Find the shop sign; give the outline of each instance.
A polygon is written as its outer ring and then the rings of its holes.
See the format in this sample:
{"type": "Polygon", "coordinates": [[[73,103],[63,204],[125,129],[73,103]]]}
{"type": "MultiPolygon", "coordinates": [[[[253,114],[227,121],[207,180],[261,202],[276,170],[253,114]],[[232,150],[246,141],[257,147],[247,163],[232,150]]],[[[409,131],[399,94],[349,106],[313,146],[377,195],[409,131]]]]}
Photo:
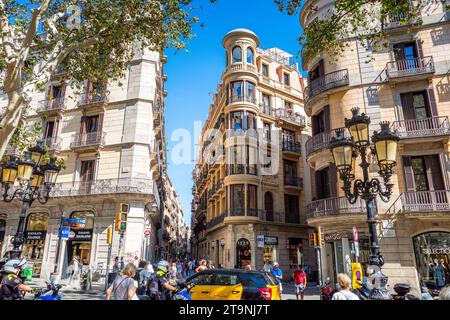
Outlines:
{"type": "Polygon", "coordinates": [[[64,225],[73,228],[84,228],[86,223],[86,219],[81,219],[68,218],[64,219],[64,225]]]}
{"type": "Polygon", "coordinates": [[[278,237],[264,237],[264,244],[267,245],[278,245],[278,237]]]}
{"type": "Polygon", "coordinates": [[[445,247],[447,248],[423,248],[423,254],[428,255],[450,255],[450,247],[445,247]]]}
{"type": "Polygon", "coordinates": [[[45,240],[46,235],[46,231],[25,231],[24,234],[24,238],[28,240],[45,240]]]}
{"type": "Polygon", "coordinates": [[[265,238],[265,236],[263,235],[258,235],[257,238],[257,247],[260,248],[264,248],[265,238]]]}
{"type": "Polygon", "coordinates": [[[335,232],[337,233],[325,234],[324,236],[324,240],[329,242],[343,239],[348,237],[347,233],[343,232],[335,232]]]}
{"type": "Polygon", "coordinates": [[[70,240],[79,241],[90,241],[92,240],[92,236],[93,230],[71,230],[69,234],[69,238],[70,240]]]}
{"type": "Polygon", "coordinates": [[[63,239],[69,239],[70,229],[69,227],[61,227],[60,230],[58,237],[62,238],[63,239]]]}

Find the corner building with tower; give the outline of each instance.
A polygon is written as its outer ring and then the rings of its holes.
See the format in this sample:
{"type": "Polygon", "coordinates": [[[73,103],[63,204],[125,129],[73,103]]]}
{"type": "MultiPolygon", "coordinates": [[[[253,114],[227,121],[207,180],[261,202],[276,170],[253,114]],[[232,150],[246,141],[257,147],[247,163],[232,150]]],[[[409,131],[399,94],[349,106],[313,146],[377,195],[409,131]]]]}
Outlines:
{"type": "Polygon", "coordinates": [[[253,270],[261,270],[265,263],[279,262],[287,279],[299,263],[306,265],[312,277],[317,274],[314,251],[308,247],[308,233],[310,228],[306,224],[306,204],[309,194],[310,175],[305,156],[305,143],[309,134],[309,128],[303,106],[303,96],[304,80],[298,71],[297,63],[292,63],[291,55],[277,48],[264,50],[259,47],[259,39],[255,33],[246,29],[237,29],[228,33],[223,40],[226,58],[226,66],[205,123],[198,147],[197,163],[193,175],[194,180],[192,210],[192,251],[194,257],[211,260],[218,266],[229,268],[251,266],[253,270]]]}
{"type": "MultiPolygon", "coordinates": [[[[450,102],[448,73],[450,62],[450,23],[448,13],[439,1],[429,1],[421,13],[421,25],[411,19],[405,26],[400,23],[402,17],[387,17],[384,25],[389,35],[387,48],[378,50],[372,46],[364,46],[354,39],[346,39],[349,46],[336,63],[329,63],[334,59],[325,52],[317,52],[314,58],[303,59],[303,69],[308,71],[308,86],[304,89],[305,110],[312,123],[312,136],[306,143],[306,158],[313,171],[311,180],[312,198],[307,207],[307,222],[311,227],[320,228],[324,242],[321,248],[321,266],[323,279],[330,277],[335,284],[337,274],[343,272],[351,274],[351,263],[356,262],[353,226],[359,230],[359,263],[367,264],[370,253],[365,201],[359,200],[352,206],[346,198],[329,150],[330,139],[336,134],[336,130],[345,126],[344,118],[352,118],[351,108],[358,107],[371,118],[370,135],[379,128],[380,121],[390,121],[391,129],[397,130],[400,136],[396,167],[392,178],[393,194],[389,203],[376,200],[378,233],[381,250],[386,262],[382,270],[389,278],[389,285],[392,289],[395,283],[407,283],[411,285],[414,294],[420,295],[419,281],[435,280],[440,287],[450,282],[450,187],[449,170],[450,102]]],[[[310,0],[305,2],[300,15],[301,24],[304,29],[315,19],[323,19],[335,2],[328,0],[310,0]]],[[[369,174],[375,178],[380,178],[374,156],[369,174]]],[[[361,177],[361,169],[356,166],[356,178],[361,177]]]]}

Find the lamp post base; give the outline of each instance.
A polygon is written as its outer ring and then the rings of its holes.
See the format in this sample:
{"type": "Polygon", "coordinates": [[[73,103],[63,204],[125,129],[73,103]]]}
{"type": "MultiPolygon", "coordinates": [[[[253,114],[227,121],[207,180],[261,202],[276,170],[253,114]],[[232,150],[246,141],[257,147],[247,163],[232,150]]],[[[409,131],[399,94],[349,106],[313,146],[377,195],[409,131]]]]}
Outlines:
{"type": "Polygon", "coordinates": [[[369,266],[369,268],[373,268],[378,271],[376,271],[369,277],[368,282],[369,287],[371,291],[368,298],[370,300],[392,300],[392,296],[387,288],[388,277],[382,273],[378,266],[369,266]]]}

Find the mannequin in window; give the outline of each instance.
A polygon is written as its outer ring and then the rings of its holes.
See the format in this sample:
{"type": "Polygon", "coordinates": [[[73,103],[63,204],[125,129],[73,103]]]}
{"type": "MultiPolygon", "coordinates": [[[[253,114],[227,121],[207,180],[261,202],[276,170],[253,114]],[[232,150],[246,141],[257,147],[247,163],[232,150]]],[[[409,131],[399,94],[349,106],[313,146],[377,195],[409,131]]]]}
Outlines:
{"type": "Polygon", "coordinates": [[[446,270],[444,265],[444,261],[445,260],[441,259],[435,270],[434,277],[439,290],[445,286],[446,284],[445,276],[446,270]]]}

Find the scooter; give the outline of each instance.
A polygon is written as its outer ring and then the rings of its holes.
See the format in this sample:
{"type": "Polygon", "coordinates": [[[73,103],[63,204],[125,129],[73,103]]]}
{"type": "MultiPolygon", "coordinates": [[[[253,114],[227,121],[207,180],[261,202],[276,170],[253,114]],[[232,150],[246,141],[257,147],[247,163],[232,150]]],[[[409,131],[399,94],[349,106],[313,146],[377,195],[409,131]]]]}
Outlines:
{"type": "Polygon", "coordinates": [[[59,293],[59,290],[63,287],[60,285],[56,285],[50,282],[46,281],[47,287],[46,289],[39,289],[35,294],[34,300],[62,300],[63,296],[63,295],[59,293]]]}
{"type": "Polygon", "coordinates": [[[397,293],[392,295],[393,300],[420,300],[420,299],[409,293],[411,289],[411,286],[407,284],[396,284],[394,287],[394,291],[397,293]]]}
{"type": "Polygon", "coordinates": [[[423,285],[421,286],[422,300],[439,300],[439,296],[440,292],[437,288],[436,282],[434,281],[428,281],[423,285]]]}
{"type": "Polygon", "coordinates": [[[186,285],[185,283],[181,283],[180,282],[179,287],[182,288],[181,290],[175,293],[171,294],[171,300],[182,300],[180,301],[192,300],[190,293],[191,289],[195,286],[186,285]]]}
{"type": "Polygon", "coordinates": [[[331,285],[331,281],[328,277],[325,283],[325,286],[321,287],[320,294],[320,300],[328,301],[333,299],[332,298],[332,297],[338,290],[332,287],[331,285]]]}

